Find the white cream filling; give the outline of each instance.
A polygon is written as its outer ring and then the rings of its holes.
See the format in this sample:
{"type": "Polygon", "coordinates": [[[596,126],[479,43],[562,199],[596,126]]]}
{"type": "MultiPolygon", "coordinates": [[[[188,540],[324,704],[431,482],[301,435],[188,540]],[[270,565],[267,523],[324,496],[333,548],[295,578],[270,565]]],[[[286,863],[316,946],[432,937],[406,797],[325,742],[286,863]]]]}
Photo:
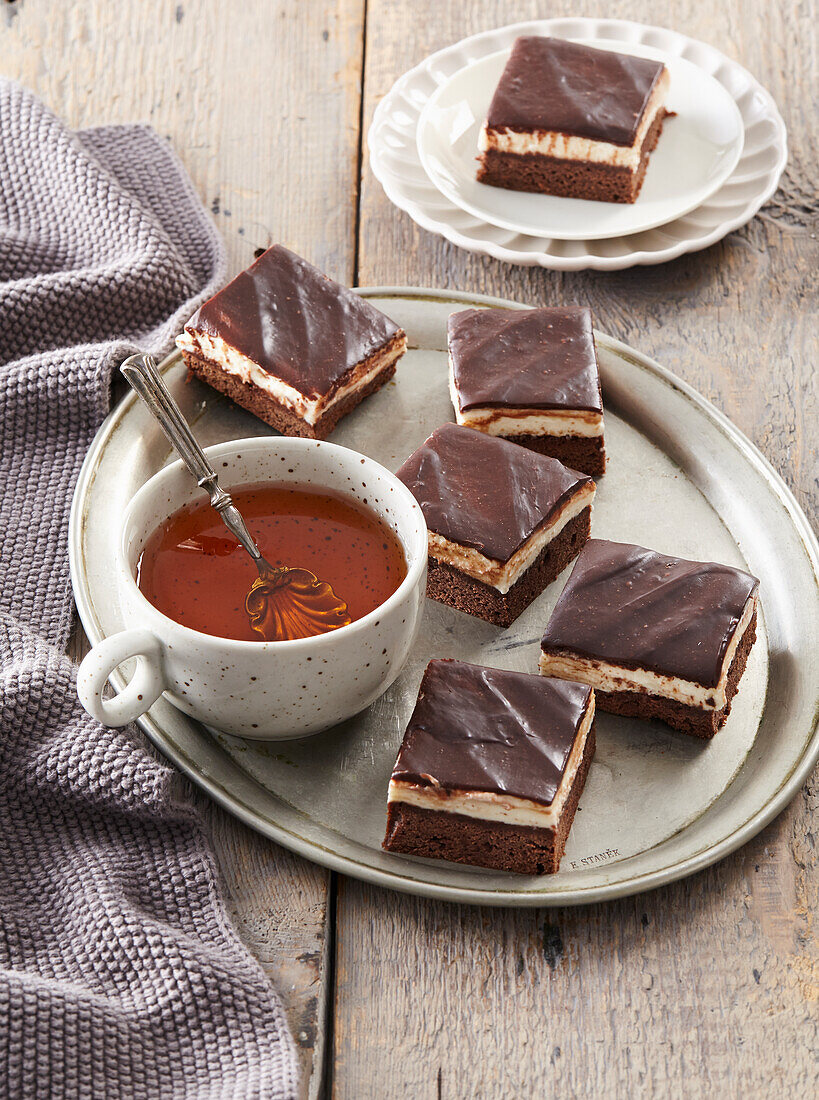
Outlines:
{"type": "Polygon", "coordinates": [[[472,548],[455,543],[432,531],[428,535],[429,555],[496,589],[502,594],[506,594],[544,549],[568,523],[593,502],[595,491],[594,481],[584,484],[543,527],[536,531],[505,563],[489,558],[472,548]]]}
{"type": "Polygon", "coordinates": [[[727,703],[726,685],[730,668],[738,647],[752,619],[756,606],[756,595],[749,598],[725,653],[718,683],[713,687],[643,669],[630,669],[600,660],[577,656],[540,652],[539,671],[545,675],[587,684],[598,690],[609,692],[628,691],[662,697],[705,710],[721,710],[727,703]]]}
{"type": "Polygon", "coordinates": [[[480,152],[490,150],[521,155],[533,154],[570,160],[606,164],[618,167],[626,167],[635,172],[639,168],[644,140],[659,111],[663,109],[669,82],[668,70],[664,70],[651,93],[632,145],[625,146],[562,133],[557,131],[518,131],[505,128],[490,130],[485,122],[480,134],[479,143],[480,152]]]}
{"type": "Polygon", "coordinates": [[[585,410],[548,410],[481,407],[461,411],[454,375],[454,366],[450,355],[449,391],[457,423],[483,432],[488,435],[505,437],[526,435],[541,436],[578,436],[595,438],[603,435],[603,414],[585,410]]]}
{"type": "Polygon", "coordinates": [[[391,349],[386,348],[379,352],[365,371],[354,371],[350,379],[334,393],[329,400],[322,396],[314,398],[306,396],[282,380],[270,374],[255,362],[220,338],[200,331],[190,331],[186,329],[176,340],[177,346],[182,350],[216,362],[224,372],[237,376],[247,383],[254,385],[294,412],[309,425],[314,425],[321,415],[352,393],[364,387],[383,369],[402,355],[406,349],[406,337],[391,349]]]}
{"type": "Polygon", "coordinates": [[[582,759],[589,730],[594,717],[595,704],[592,692],[588,707],[579,728],[559,786],[552,803],[548,805],[512,795],[496,792],[467,791],[456,789],[448,790],[436,785],[428,786],[393,780],[389,784],[388,803],[404,803],[423,809],[459,814],[484,821],[548,829],[556,828],[582,759]]]}
{"type": "Polygon", "coordinates": [[[523,410],[516,412],[505,410],[502,414],[496,409],[491,408],[483,409],[477,408],[464,413],[456,412],[456,419],[458,423],[494,436],[508,437],[521,436],[565,436],[595,438],[603,436],[603,419],[601,414],[582,412],[563,413],[559,411],[523,410]]]}

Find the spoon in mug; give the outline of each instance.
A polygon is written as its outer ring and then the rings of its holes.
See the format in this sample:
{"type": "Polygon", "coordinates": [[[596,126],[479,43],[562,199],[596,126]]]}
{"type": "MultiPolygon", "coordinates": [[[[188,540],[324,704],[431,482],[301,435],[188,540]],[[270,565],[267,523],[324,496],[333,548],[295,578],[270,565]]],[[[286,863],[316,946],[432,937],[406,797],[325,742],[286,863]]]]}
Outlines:
{"type": "Polygon", "coordinates": [[[120,368],[126,380],[157,421],[170,442],[201,488],[208,492],[211,505],[216,509],[225,525],[254,560],[259,573],[246,597],[245,605],[252,629],[268,642],[316,636],[352,622],[346,603],[337,596],[329,584],[321,581],[309,570],[284,566],[275,567],[265,560],[248,530],[230,495],[219,486],[217,476],[158,371],[155,360],[151,355],[137,354],[129,357],[120,368]]]}

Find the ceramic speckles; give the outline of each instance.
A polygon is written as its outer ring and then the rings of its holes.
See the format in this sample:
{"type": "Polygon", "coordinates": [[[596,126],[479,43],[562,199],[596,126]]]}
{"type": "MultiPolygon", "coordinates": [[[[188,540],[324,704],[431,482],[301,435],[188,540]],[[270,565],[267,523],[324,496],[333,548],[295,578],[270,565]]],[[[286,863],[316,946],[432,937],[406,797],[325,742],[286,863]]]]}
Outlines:
{"type": "Polygon", "coordinates": [[[78,678],[79,698],[94,717],[111,725],[124,724],[146,712],[163,693],[177,708],[206,724],[245,738],[286,739],[301,737],[333,726],[368,706],[389,687],[403,667],[416,634],[424,601],[428,535],[421,510],[408,490],[382,466],[359,453],[326,442],[280,437],[259,437],[208,448],[207,455],[226,487],[260,482],[306,484],[342,492],[376,512],[400,538],[407,561],[407,577],[383,605],[348,626],[316,637],[282,642],[248,642],[211,637],[178,624],[158,611],[140,592],[134,579],[138,559],[147,538],[172,512],[202,495],[180,461],[155,474],[136,494],[125,512],[117,556],[115,581],[127,629],[100,641],[84,659],[78,678]],[[111,699],[103,698],[103,688],[112,671],[128,658],[137,658],[136,674],[126,688],[111,699]]]}

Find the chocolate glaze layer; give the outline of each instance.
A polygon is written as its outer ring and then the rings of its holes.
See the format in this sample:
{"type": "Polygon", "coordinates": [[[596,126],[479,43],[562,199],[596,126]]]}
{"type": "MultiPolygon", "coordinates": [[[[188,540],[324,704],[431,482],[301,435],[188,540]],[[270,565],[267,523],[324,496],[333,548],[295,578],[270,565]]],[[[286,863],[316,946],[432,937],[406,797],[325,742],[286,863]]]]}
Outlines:
{"type": "Polygon", "coordinates": [[[306,397],[330,396],[351,369],[385,344],[400,331],[398,326],[366,300],[322,274],[315,266],[278,244],[262,254],[257,261],[201,306],[185,327],[188,332],[200,332],[220,338],[276,378],[280,378],[306,397]]]}
{"type": "Polygon", "coordinates": [[[489,407],[584,410],[603,412],[599,376],[590,311],[582,306],[515,311],[499,309],[470,309],[450,315],[448,322],[448,338],[456,390],[461,410],[489,407]]]}
{"type": "Polygon", "coordinates": [[[543,634],[542,649],[548,652],[565,651],[630,668],[640,668],[714,688],[718,683],[725,653],[749,598],[757,591],[759,582],[747,572],[713,562],[697,562],[666,556],[638,546],[591,539],[583,547],[543,634]]]}
{"type": "Polygon", "coordinates": [[[660,62],[599,49],[555,38],[528,36],[517,39],[489,107],[487,122],[490,129],[532,130],[553,131],[623,146],[633,146],[642,115],[652,90],[664,67],[660,62]]]}
{"type": "Polygon", "coordinates": [[[416,706],[410,720],[391,777],[396,781],[456,790],[498,792],[550,805],[558,789],[577,733],[589,704],[591,689],[584,685],[529,674],[497,670],[448,659],[431,661],[424,674],[416,706]]]}
{"type": "Polygon", "coordinates": [[[565,467],[557,460],[463,426],[448,423],[438,428],[396,473],[420,503],[429,530],[453,542],[476,550],[496,561],[505,562],[591,478],[565,467]]]}

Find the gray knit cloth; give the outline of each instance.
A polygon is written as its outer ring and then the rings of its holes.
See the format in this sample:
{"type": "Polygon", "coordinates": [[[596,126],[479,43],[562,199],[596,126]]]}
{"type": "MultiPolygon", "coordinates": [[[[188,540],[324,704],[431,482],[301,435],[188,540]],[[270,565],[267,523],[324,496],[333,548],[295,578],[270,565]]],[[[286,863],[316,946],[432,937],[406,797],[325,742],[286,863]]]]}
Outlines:
{"type": "Polygon", "coordinates": [[[0,79],[0,725],[0,1096],[15,1098],[292,1097],[298,1089],[294,1049],[276,993],[229,923],[203,826],[174,770],[155,759],[135,730],[107,730],[87,716],[76,699],[74,668],[64,652],[73,616],[66,549],[69,502],[82,459],[108,408],[111,371],[132,349],[163,351],[195,307],[224,277],[223,249],[180,164],[165,143],[148,128],[133,125],[69,133],[29,92],[0,79]]]}

